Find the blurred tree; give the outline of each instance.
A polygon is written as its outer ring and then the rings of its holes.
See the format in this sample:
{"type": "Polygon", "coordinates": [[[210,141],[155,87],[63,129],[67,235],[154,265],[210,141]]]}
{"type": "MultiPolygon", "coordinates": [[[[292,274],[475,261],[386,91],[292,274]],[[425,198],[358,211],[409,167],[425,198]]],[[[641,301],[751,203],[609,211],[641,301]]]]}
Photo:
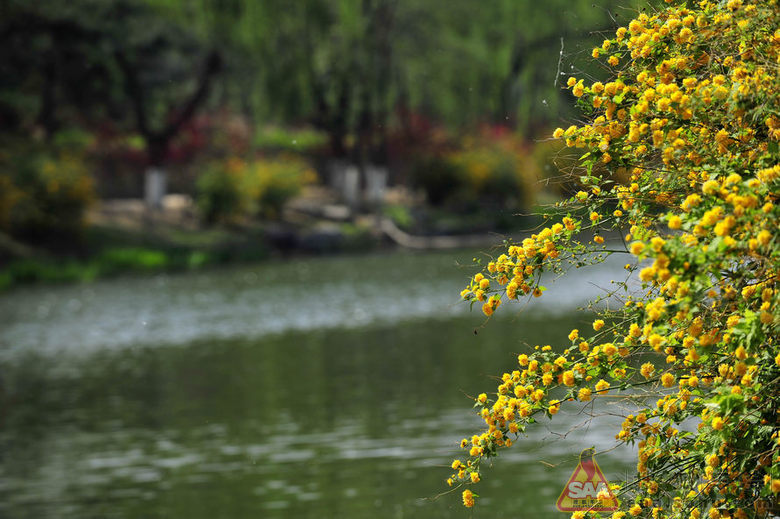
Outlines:
{"type": "Polygon", "coordinates": [[[222,80],[238,84],[242,109],[249,107],[254,119],[312,123],[330,134],[333,155],[348,155],[347,136],[353,135],[361,154],[381,155],[382,137],[389,127],[404,124],[398,110],[403,107],[454,128],[488,122],[510,126],[524,133],[556,122],[572,103],[556,80],[560,72],[572,72],[569,58],[601,42],[598,32],[611,33],[624,11],[615,6],[640,5],[640,0],[601,0],[597,3],[550,0],[542,6],[530,0],[501,0],[476,7],[469,0],[301,0],[292,3],[279,0],[192,0],[146,0],[167,14],[199,29],[200,33],[229,49],[229,69],[222,80]]]}
{"type": "MultiPolygon", "coordinates": [[[[170,142],[198,109],[210,102],[247,115],[254,121],[313,125],[328,134],[332,156],[359,162],[387,162],[387,134],[407,132],[413,118],[459,129],[485,123],[506,126],[528,136],[571,115],[569,93],[560,88],[561,73],[573,73],[569,59],[601,42],[598,31],[610,33],[622,17],[615,5],[638,5],[641,0],[598,0],[598,4],[565,0],[548,0],[543,5],[527,0],[497,0],[476,6],[469,0],[191,0],[37,0],[0,0],[0,121],[4,130],[51,134],[65,124],[94,126],[105,122],[142,135],[150,167],[163,168],[170,142]]],[[[575,71],[598,77],[600,70],[575,71]]]]}
{"type": "MultiPolygon", "coordinates": [[[[87,117],[98,105],[105,105],[114,93],[106,63],[100,51],[102,35],[90,22],[90,16],[73,16],[77,9],[72,5],[46,1],[27,3],[5,0],[0,7],[0,113],[5,131],[41,131],[48,138],[62,125],[62,118],[75,108],[87,117]]],[[[85,15],[90,10],[83,9],[85,15]]]]}
{"type": "Polygon", "coordinates": [[[146,175],[146,201],[153,206],[159,206],[165,193],[165,169],[171,141],[206,100],[213,78],[221,67],[221,56],[215,49],[206,50],[203,43],[186,32],[182,27],[160,17],[151,17],[148,8],[133,2],[116,2],[113,6],[112,19],[123,20],[122,25],[114,28],[110,35],[114,59],[121,74],[135,129],[144,138],[148,164],[146,175]],[[199,66],[194,62],[199,59],[205,62],[199,66]]]}
{"type": "MultiPolygon", "coordinates": [[[[163,173],[171,141],[206,100],[211,82],[221,65],[218,52],[175,20],[161,16],[144,2],[129,0],[77,0],[66,3],[50,0],[31,3],[6,0],[2,5],[2,21],[0,25],[0,57],[3,63],[0,84],[0,112],[6,131],[42,131],[48,138],[61,126],[63,118],[89,124],[108,119],[141,135],[145,144],[147,165],[158,172],[148,177],[159,179],[163,173]],[[31,113],[37,113],[33,121],[29,119],[31,113]]],[[[156,190],[150,201],[158,205],[164,190],[156,190]]]]}

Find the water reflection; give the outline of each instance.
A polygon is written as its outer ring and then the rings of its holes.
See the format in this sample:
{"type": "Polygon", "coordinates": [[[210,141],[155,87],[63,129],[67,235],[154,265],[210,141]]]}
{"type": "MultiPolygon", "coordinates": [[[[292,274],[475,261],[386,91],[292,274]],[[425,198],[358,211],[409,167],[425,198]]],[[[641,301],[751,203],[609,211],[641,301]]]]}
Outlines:
{"type": "MultiPolygon", "coordinates": [[[[529,313],[520,318],[496,319],[474,334],[482,319],[447,303],[463,272],[441,268],[441,254],[400,257],[401,266],[380,258],[311,261],[305,269],[291,265],[281,273],[303,272],[283,283],[262,268],[250,270],[267,284],[260,288],[246,285],[247,270],[187,276],[35,291],[48,313],[24,317],[23,307],[36,299],[29,294],[16,294],[16,307],[6,298],[2,340],[8,347],[1,370],[4,376],[3,429],[0,435],[0,514],[4,517],[447,517],[466,514],[455,495],[430,500],[440,492],[459,439],[480,427],[466,397],[494,386],[490,377],[505,370],[524,343],[548,343],[576,324],[568,312],[529,313]],[[327,312],[338,303],[362,309],[369,318],[359,327],[345,308],[334,308],[330,325],[313,324],[294,314],[312,306],[327,312]],[[115,337],[106,321],[130,319],[140,311],[157,333],[135,330],[115,337]],[[274,297],[300,304],[272,304],[273,316],[256,310],[264,304],[262,293],[284,285],[288,291],[274,297]],[[60,307],[77,294],[83,306],[67,315],[60,307]],[[209,333],[216,315],[226,319],[224,336],[209,333]],[[194,331],[174,321],[189,314],[194,331]],[[163,283],[165,292],[143,291],[143,287],[163,283]],[[436,277],[443,278],[442,286],[419,281],[436,277]],[[341,294],[339,284],[353,287],[346,297],[341,294]],[[252,315],[255,320],[241,328],[238,323],[252,315]],[[157,336],[177,339],[166,343],[157,336]]],[[[511,517],[553,517],[555,501],[582,445],[611,446],[610,424],[601,420],[562,439],[541,424],[493,469],[482,486],[485,498],[478,513],[511,517]],[[538,462],[564,463],[552,469],[538,462]]],[[[617,471],[627,453],[616,451],[599,459],[603,469],[617,471]]],[[[573,425],[582,421],[582,415],[568,414],[565,421],[573,425]]]]}

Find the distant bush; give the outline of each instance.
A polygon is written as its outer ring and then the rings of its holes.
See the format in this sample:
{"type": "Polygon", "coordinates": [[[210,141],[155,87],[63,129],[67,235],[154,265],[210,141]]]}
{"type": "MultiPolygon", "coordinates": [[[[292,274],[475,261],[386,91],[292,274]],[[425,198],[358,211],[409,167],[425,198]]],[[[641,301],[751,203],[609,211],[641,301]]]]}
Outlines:
{"type": "Polygon", "coordinates": [[[242,161],[234,159],[223,162],[216,162],[208,166],[202,174],[197,179],[196,187],[198,195],[197,202],[203,219],[208,223],[213,223],[219,221],[231,221],[248,212],[248,198],[242,189],[244,181],[246,166],[242,161]]]}
{"type": "Polygon", "coordinates": [[[409,208],[403,205],[391,204],[383,207],[383,211],[384,215],[392,220],[398,227],[406,229],[410,228],[414,222],[414,218],[410,212],[409,208]]]}
{"type": "Polygon", "coordinates": [[[93,182],[82,156],[76,152],[51,150],[36,146],[24,146],[20,149],[7,144],[0,151],[0,230],[24,241],[58,239],[78,233],[82,229],[85,211],[94,198],[93,182]]]}
{"type": "Polygon", "coordinates": [[[278,217],[287,201],[298,194],[305,185],[314,181],[316,177],[314,172],[304,160],[290,156],[284,156],[274,159],[261,159],[248,162],[234,158],[211,164],[197,180],[198,204],[205,221],[210,223],[219,222],[233,222],[257,217],[269,219],[278,217]]]}
{"type": "Polygon", "coordinates": [[[482,205],[490,205],[513,209],[526,207],[533,197],[533,179],[526,174],[523,162],[523,153],[510,138],[496,139],[480,138],[474,141],[467,141],[456,149],[422,157],[417,161],[412,170],[413,182],[426,193],[429,203],[469,209],[482,205]]]}

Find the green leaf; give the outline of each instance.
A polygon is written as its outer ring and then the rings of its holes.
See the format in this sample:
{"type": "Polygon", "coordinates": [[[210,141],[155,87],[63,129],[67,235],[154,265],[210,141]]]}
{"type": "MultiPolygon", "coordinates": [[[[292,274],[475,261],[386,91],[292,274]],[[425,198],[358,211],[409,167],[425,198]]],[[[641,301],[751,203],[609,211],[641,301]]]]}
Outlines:
{"type": "Polygon", "coordinates": [[[728,414],[734,411],[738,411],[744,407],[744,399],[743,395],[730,393],[729,394],[721,396],[716,399],[718,405],[722,413],[728,414]]]}

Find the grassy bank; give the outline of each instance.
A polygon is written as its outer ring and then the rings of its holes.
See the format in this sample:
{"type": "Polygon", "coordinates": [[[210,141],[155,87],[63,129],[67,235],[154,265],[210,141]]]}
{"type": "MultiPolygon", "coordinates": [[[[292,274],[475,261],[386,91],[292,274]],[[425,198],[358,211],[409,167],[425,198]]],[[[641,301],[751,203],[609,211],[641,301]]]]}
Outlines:
{"type": "Polygon", "coordinates": [[[191,270],[216,265],[264,260],[273,253],[260,231],[240,232],[225,230],[192,231],[170,230],[152,233],[105,227],[89,227],[70,251],[54,253],[35,250],[32,254],[10,259],[0,267],[0,290],[26,284],[80,282],[126,274],[142,274],[191,270]]]}

